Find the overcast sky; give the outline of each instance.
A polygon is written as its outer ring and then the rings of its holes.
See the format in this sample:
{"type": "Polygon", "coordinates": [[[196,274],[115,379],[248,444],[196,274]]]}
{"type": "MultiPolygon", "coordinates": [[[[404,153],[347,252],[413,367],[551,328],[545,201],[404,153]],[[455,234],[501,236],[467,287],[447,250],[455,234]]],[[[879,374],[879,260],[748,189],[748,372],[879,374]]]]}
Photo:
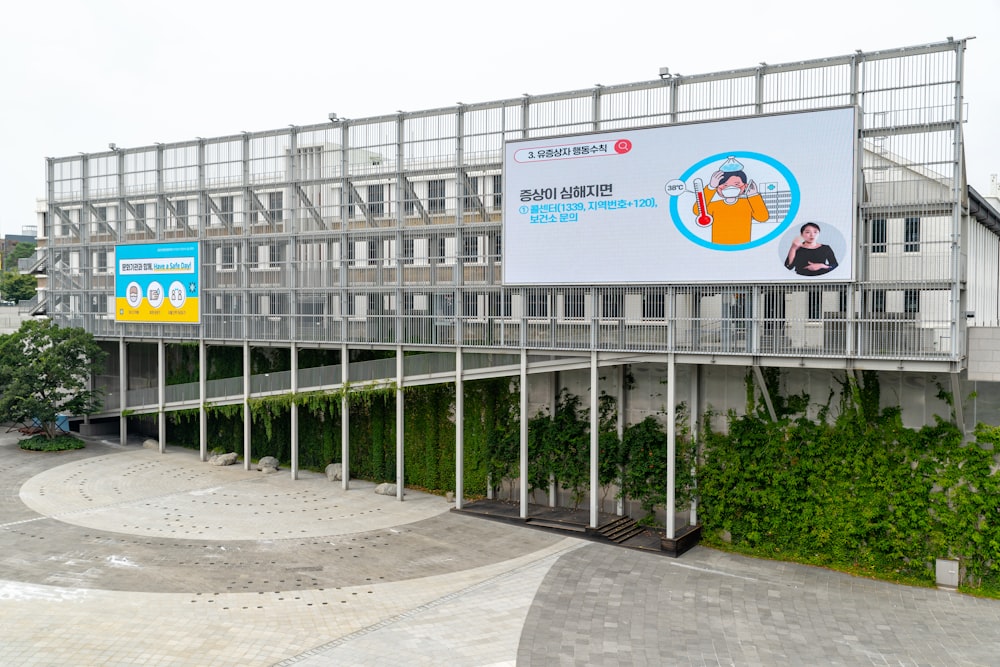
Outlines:
{"type": "Polygon", "coordinates": [[[972,37],[966,55],[966,161],[970,185],[988,195],[990,174],[1000,171],[1000,0],[841,0],[833,4],[767,0],[736,3],[606,0],[506,0],[502,2],[299,0],[230,2],[177,0],[36,0],[7,10],[0,26],[0,80],[4,96],[0,168],[0,233],[17,235],[24,224],[35,224],[35,200],[45,194],[44,158],[105,151],[109,142],[130,147],[322,122],[330,111],[351,118],[485,101],[654,79],[663,65],[675,73],[694,74],[803,60],[972,37]]]}

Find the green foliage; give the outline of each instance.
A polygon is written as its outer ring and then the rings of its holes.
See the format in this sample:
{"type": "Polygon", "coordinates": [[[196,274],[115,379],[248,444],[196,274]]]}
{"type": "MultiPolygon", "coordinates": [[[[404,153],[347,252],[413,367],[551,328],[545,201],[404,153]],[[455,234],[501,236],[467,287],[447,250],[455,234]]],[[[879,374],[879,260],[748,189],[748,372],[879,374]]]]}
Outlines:
{"type": "Polygon", "coordinates": [[[32,243],[18,242],[12,250],[3,258],[3,270],[8,271],[13,271],[17,269],[18,260],[30,257],[35,251],[36,245],[32,243]]]}
{"type": "Polygon", "coordinates": [[[773,423],[755,411],[742,416],[729,414],[727,435],[706,428],[704,436],[705,462],[699,469],[700,514],[706,542],[722,545],[723,534],[735,549],[755,554],[823,565],[889,579],[933,584],[935,557],[963,558],[969,585],[995,590],[1000,587],[1000,521],[996,518],[995,501],[1000,491],[996,457],[1000,429],[979,425],[975,444],[963,444],[961,434],[951,423],[938,419],[936,423],[916,430],[903,427],[899,408],[879,409],[879,387],[876,373],[864,373],[860,384],[849,377],[843,380],[839,416],[829,421],[825,409],[817,421],[789,414],[773,423]]]}
{"type": "Polygon", "coordinates": [[[589,486],[590,455],[589,410],[580,408],[580,398],[564,390],[558,396],[552,416],[543,412],[530,419],[528,426],[528,449],[529,453],[528,482],[531,489],[547,489],[551,478],[564,489],[570,490],[575,508],[581,502],[589,486]]]}
{"type": "Polygon", "coordinates": [[[4,300],[8,300],[16,302],[33,298],[37,289],[37,279],[34,275],[26,274],[21,274],[11,271],[6,271],[0,274],[0,295],[4,300]]]}
{"type": "Polygon", "coordinates": [[[40,434],[29,438],[23,439],[19,442],[20,448],[24,450],[33,451],[58,452],[84,448],[85,444],[77,437],[70,435],[58,435],[51,438],[44,434],[40,434]]]}
{"type": "MultiPolygon", "coordinates": [[[[666,505],[666,484],[668,471],[667,438],[665,427],[654,416],[648,416],[643,421],[628,426],[625,430],[622,445],[622,496],[638,501],[646,513],[645,523],[653,523],[655,518],[654,509],[666,505]]],[[[690,503],[693,481],[691,475],[695,452],[688,424],[686,404],[679,404],[675,412],[675,509],[680,509],[690,503]]]]}
{"type": "Polygon", "coordinates": [[[90,334],[79,328],[60,327],[49,320],[29,320],[24,322],[18,331],[0,337],[0,414],[5,422],[32,423],[37,420],[47,437],[53,438],[62,433],[56,423],[60,414],[87,415],[99,411],[101,404],[100,392],[88,388],[91,375],[100,372],[106,355],[90,334]]]}

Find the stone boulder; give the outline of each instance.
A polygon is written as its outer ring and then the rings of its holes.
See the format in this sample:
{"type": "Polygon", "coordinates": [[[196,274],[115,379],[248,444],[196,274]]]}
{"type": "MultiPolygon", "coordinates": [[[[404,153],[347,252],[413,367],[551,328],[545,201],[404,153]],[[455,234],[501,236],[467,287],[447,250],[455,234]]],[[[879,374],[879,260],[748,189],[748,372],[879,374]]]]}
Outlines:
{"type": "Polygon", "coordinates": [[[338,481],[342,480],[343,468],[342,463],[330,463],[325,469],[326,478],[330,481],[338,481]]]}
{"type": "Polygon", "coordinates": [[[219,454],[211,456],[208,461],[211,465],[221,466],[232,465],[237,462],[238,456],[236,452],[228,452],[230,453],[219,454]]]}
{"type": "Polygon", "coordinates": [[[374,490],[376,494],[391,496],[395,496],[397,492],[396,484],[388,483],[381,483],[376,486],[374,490]]]}
{"type": "Polygon", "coordinates": [[[143,448],[154,449],[159,450],[159,443],[156,439],[148,438],[143,441],[142,446],[143,448]]]}
{"type": "Polygon", "coordinates": [[[266,473],[273,473],[279,471],[279,462],[277,458],[272,456],[265,456],[258,460],[257,470],[266,473]]]}

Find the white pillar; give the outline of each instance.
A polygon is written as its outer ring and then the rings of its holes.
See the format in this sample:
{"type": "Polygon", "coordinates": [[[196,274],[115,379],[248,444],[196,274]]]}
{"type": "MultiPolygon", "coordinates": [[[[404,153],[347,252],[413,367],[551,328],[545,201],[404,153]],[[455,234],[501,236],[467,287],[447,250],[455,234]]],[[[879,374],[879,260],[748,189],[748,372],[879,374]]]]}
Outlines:
{"type": "Polygon", "coordinates": [[[158,450],[161,454],[165,452],[166,432],[165,404],[166,370],[165,365],[166,361],[165,347],[165,343],[163,339],[159,339],[157,345],[158,369],[157,368],[158,410],[157,416],[158,434],[158,450]]]}
{"type": "Polygon", "coordinates": [[[119,385],[120,399],[119,403],[120,415],[120,444],[124,447],[127,443],[128,434],[127,427],[127,417],[125,414],[127,409],[128,387],[128,370],[127,345],[123,337],[119,342],[119,385]]]}
{"type": "Polygon", "coordinates": [[[675,355],[671,352],[668,362],[666,407],[667,411],[667,451],[666,510],[666,539],[675,539],[675,486],[676,458],[675,453],[676,443],[675,406],[676,365],[675,355]]]}
{"type": "MultiPolygon", "coordinates": [[[[341,431],[342,443],[342,487],[345,491],[349,489],[349,481],[350,477],[349,466],[349,447],[350,443],[349,432],[350,403],[346,391],[344,391],[341,401],[341,415],[342,427],[341,431]]],[[[345,343],[341,348],[341,379],[342,387],[347,388],[349,381],[349,350],[345,343]]]]}
{"type": "Polygon", "coordinates": [[[404,498],[403,488],[405,479],[404,472],[404,393],[403,381],[404,377],[403,350],[402,346],[397,346],[396,363],[396,470],[396,483],[397,499],[401,502],[404,498]]]}
{"type": "Polygon", "coordinates": [[[528,419],[527,350],[522,347],[520,365],[520,396],[519,400],[520,438],[519,474],[520,482],[520,491],[519,495],[520,505],[520,518],[527,519],[528,515],[528,419]]]}
{"type": "MultiPolygon", "coordinates": [[[[555,371],[549,374],[551,378],[550,407],[550,420],[554,421],[556,418],[556,411],[558,403],[560,390],[559,386],[560,382],[560,378],[559,371],[555,371]]],[[[553,508],[557,507],[558,496],[557,481],[554,474],[550,473],[549,480],[549,489],[548,493],[549,507],[553,508]]]]}
{"type": "Polygon", "coordinates": [[[455,509],[462,509],[463,505],[464,479],[464,393],[463,370],[463,359],[462,348],[458,347],[456,351],[455,414],[456,436],[456,459],[455,482],[455,509]]]}
{"type": "Polygon", "coordinates": [[[299,417],[298,406],[294,399],[295,395],[298,390],[298,347],[292,342],[290,350],[290,367],[291,371],[290,382],[290,390],[293,396],[293,400],[290,406],[290,412],[291,460],[290,464],[291,470],[290,474],[292,480],[298,480],[299,464],[299,417]]]}
{"type": "MultiPolygon", "coordinates": [[[[691,390],[689,418],[689,427],[691,435],[694,454],[694,459],[691,463],[693,474],[696,469],[698,458],[698,444],[699,438],[697,416],[700,412],[699,399],[699,382],[701,369],[701,365],[694,365],[691,370],[691,390]]],[[[693,492],[690,507],[689,525],[693,526],[697,525],[697,479],[692,473],[693,492]]]]}
{"type": "Polygon", "coordinates": [[[244,341],[243,348],[244,395],[243,400],[244,432],[244,464],[245,470],[251,470],[251,437],[252,419],[250,409],[251,377],[251,354],[249,341],[244,341]]]}
{"type": "MultiPolygon", "coordinates": [[[[616,428],[617,436],[620,443],[623,439],[626,414],[626,408],[625,404],[626,398],[625,384],[628,367],[627,365],[619,365],[617,375],[616,428]]],[[[624,469],[619,467],[619,492],[616,504],[616,512],[618,516],[624,516],[625,512],[625,499],[622,493],[622,489],[624,485],[624,469]]]]}
{"type": "Polygon", "coordinates": [[[599,522],[599,488],[600,484],[599,475],[599,410],[598,405],[599,389],[598,354],[596,350],[591,350],[590,382],[590,527],[597,529],[599,522]]]}
{"type": "Polygon", "coordinates": [[[207,404],[207,347],[203,338],[199,343],[199,457],[202,462],[207,460],[208,443],[207,404]]]}

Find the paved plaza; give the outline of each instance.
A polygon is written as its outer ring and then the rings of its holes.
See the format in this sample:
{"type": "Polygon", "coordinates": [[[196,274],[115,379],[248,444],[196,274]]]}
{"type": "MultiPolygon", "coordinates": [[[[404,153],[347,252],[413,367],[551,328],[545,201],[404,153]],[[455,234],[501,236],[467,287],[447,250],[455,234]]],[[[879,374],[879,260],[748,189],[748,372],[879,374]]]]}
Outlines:
{"type": "Polygon", "coordinates": [[[978,599],[950,592],[875,582],[815,568],[745,558],[698,547],[675,559],[454,513],[442,497],[408,490],[405,502],[373,493],[373,485],[357,480],[347,492],[321,475],[304,471],[296,481],[285,471],[272,475],[199,462],[196,452],[171,447],[163,455],[152,449],[93,441],[84,450],[54,454],[23,452],[10,432],[0,439],[0,665],[149,666],[516,665],[1000,665],[1000,601],[978,599]]]}

